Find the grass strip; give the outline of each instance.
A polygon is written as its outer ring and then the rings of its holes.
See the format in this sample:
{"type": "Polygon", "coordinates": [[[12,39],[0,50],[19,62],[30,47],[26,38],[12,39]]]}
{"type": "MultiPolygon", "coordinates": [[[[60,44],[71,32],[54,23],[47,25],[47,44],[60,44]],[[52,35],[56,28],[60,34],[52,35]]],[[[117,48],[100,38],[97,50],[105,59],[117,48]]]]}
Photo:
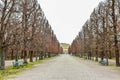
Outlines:
{"type": "Polygon", "coordinates": [[[40,64],[46,61],[53,59],[55,57],[49,57],[51,58],[46,58],[42,60],[39,60],[34,62],[30,62],[26,65],[24,67],[14,68],[13,67],[13,66],[6,67],[6,69],[4,70],[0,70],[0,80],[4,80],[8,78],[12,78],[16,76],[18,74],[24,71],[32,68],[36,66],[34,65],[40,64]]]}

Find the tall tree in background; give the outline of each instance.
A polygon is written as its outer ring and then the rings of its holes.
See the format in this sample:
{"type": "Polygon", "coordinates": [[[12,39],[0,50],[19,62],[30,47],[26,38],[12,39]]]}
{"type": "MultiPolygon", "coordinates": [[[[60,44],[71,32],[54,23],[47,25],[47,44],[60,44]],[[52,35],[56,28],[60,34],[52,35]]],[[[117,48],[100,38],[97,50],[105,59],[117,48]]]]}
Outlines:
{"type": "Polygon", "coordinates": [[[113,24],[114,38],[114,42],[115,52],[116,62],[116,66],[120,66],[119,57],[119,51],[118,44],[117,31],[117,22],[115,14],[115,6],[116,0],[112,0],[112,16],[113,24]]]}
{"type": "Polygon", "coordinates": [[[6,31],[8,27],[8,23],[12,13],[14,10],[15,0],[2,0],[2,6],[3,4],[1,11],[1,16],[0,29],[0,69],[5,69],[5,60],[4,51],[5,47],[9,45],[10,44],[6,44],[5,39],[6,41],[6,34],[7,36],[6,31]]]}
{"type": "Polygon", "coordinates": [[[119,58],[120,54],[119,56],[119,50],[120,42],[119,44],[120,36],[120,7],[119,3],[120,5],[120,0],[104,0],[106,1],[101,1],[98,6],[98,7],[94,9],[90,16],[90,19],[87,20],[85,24],[84,24],[81,32],[80,32],[82,36],[79,36],[79,41],[76,37],[73,41],[69,49],[70,54],[71,52],[73,53],[79,50],[76,48],[82,48],[80,49],[81,51],[79,52],[83,52],[86,57],[85,53],[86,54],[88,54],[88,56],[91,49],[92,57],[96,57],[96,61],[98,61],[98,57],[102,58],[100,59],[102,60],[106,59],[107,61],[107,65],[108,63],[108,58],[111,59],[113,57],[117,58],[116,59],[116,66],[120,66],[119,58]],[[75,41],[76,43],[78,40],[79,45],[75,45],[75,41]],[[95,52],[95,56],[94,54],[95,52]]]}

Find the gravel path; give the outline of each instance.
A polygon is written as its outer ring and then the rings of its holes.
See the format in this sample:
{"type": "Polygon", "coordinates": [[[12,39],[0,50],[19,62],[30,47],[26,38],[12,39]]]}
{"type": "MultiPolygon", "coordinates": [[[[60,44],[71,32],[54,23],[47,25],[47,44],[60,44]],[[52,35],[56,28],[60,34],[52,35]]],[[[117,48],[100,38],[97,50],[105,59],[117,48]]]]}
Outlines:
{"type": "Polygon", "coordinates": [[[54,59],[38,65],[36,65],[36,67],[26,71],[22,73],[15,78],[13,79],[8,79],[11,80],[120,80],[120,72],[115,70],[111,67],[109,67],[101,66],[94,62],[85,60],[81,60],[77,58],[73,57],[69,55],[62,55],[58,57],[57,57],[54,59]]]}

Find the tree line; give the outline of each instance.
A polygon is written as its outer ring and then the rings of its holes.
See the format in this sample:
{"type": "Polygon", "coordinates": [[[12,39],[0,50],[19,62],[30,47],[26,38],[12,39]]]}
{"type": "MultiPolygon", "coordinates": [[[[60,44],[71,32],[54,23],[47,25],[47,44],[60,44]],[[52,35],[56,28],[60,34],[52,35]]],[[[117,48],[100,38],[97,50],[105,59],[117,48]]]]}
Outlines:
{"type": "Polygon", "coordinates": [[[91,58],[95,57],[95,61],[98,61],[98,58],[101,58],[101,62],[104,58],[105,59],[107,60],[107,64],[108,66],[108,59],[110,59],[115,58],[116,64],[116,66],[120,66],[119,58],[120,56],[120,38],[120,0],[103,0],[105,1],[101,1],[97,7],[95,8],[94,9],[90,16],[90,17],[85,23],[82,27],[82,29],[73,41],[71,45],[70,47],[69,45],[69,53],[70,53],[83,57],[83,56],[87,56],[88,59],[93,59],[91,58]]]}
{"type": "Polygon", "coordinates": [[[34,61],[33,60],[33,57],[39,57],[39,59],[41,59],[48,56],[48,57],[56,55],[63,52],[63,50],[56,36],[53,31],[51,26],[46,18],[44,13],[37,1],[38,0],[1,0],[0,3],[0,69],[5,69],[5,60],[8,59],[15,59],[17,62],[19,58],[24,60],[24,63],[28,63],[27,59],[30,58],[30,62],[34,61]]]}

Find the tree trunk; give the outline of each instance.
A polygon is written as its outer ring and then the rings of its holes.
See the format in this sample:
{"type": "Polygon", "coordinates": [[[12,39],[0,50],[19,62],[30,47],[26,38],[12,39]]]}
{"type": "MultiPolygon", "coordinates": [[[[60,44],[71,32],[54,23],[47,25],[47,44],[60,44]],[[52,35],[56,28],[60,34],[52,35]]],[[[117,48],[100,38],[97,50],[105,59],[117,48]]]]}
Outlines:
{"type": "Polygon", "coordinates": [[[96,48],[96,57],[95,61],[98,62],[98,52],[96,48]]]}
{"type": "Polygon", "coordinates": [[[39,60],[41,60],[41,52],[39,52],[39,60]]]}
{"type": "Polygon", "coordinates": [[[48,54],[48,57],[51,57],[50,51],[48,54]]]}
{"type": "Polygon", "coordinates": [[[38,56],[38,52],[36,51],[34,51],[34,54],[36,54],[35,56],[36,58],[36,62],[38,59],[37,60],[38,56]]]}
{"type": "Polygon", "coordinates": [[[4,51],[5,59],[6,61],[8,58],[8,50],[7,52],[8,48],[7,47],[4,51]]]}
{"type": "Polygon", "coordinates": [[[114,42],[115,52],[116,62],[116,66],[120,66],[119,57],[119,51],[118,44],[117,31],[117,21],[115,17],[115,0],[112,0],[112,13],[113,25],[114,37],[114,42]]]}
{"type": "Polygon", "coordinates": [[[92,55],[90,51],[89,54],[88,52],[89,58],[87,59],[91,60],[92,55]]]}
{"type": "Polygon", "coordinates": [[[15,58],[15,61],[18,61],[18,54],[19,56],[18,50],[17,50],[15,58]]]}
{"type": "Polygon", "coordinates": [[[109,59],[112,59],[112,54],[110,50],[109,51],[109,59]]]}
{"type": "Polygon", "coordinates": [[[120,66],[119,57],[119,50],[115,50],[116,60],[116,66],[120,66]]]}
{"type": "Polygon", "coordinates": [[[14,53],[12,48],[11,55],[11,60],[15,59],[14,58],[14,53]]]}
{"type": "Polygon", "coordinates": [[[20,59],[24,58],[23,57],[23,51],[21,49],[19,56],[20,54],[20,59]]]}
{"type": "Polygon", "coordinates": [[[33,62],[33,51],[29,51],[30,57],[30,62],[33,62]]]}
{"type": "Polygon", "coordinates": [[[109,65],[108,58],[108,51],[107,49],[105,55],[107,63],[106,65],[108,66],[109,65]]]}
{"type": "Polygon", "coordinates": [[[104,57],[104,51],[102,51],[101,54],[101,61],[103,61],[104,57]]]}
{"type": "Polygon", "coordinates": [[[27,61],[27,52],[28,51],[24,50],[24,54],[23,59],[25,64],[29,63],[27,61]]]}
{"type": "Polygon", "coordinates": [[[44,52],[42,52],[41,55],[41,59],[44,59],[44,52]]]}
{"type": "Polygon", "coordinates": [[[44,51],[43,56],[43,58],[46,58],[46,53],[44,51]]]}
{"type": "Polygon", "coordinates": [[[5,62],[4,53],[4,49],[2,47],[0,50],[0,70],[4,70],[5,68],[5,62]]]}

